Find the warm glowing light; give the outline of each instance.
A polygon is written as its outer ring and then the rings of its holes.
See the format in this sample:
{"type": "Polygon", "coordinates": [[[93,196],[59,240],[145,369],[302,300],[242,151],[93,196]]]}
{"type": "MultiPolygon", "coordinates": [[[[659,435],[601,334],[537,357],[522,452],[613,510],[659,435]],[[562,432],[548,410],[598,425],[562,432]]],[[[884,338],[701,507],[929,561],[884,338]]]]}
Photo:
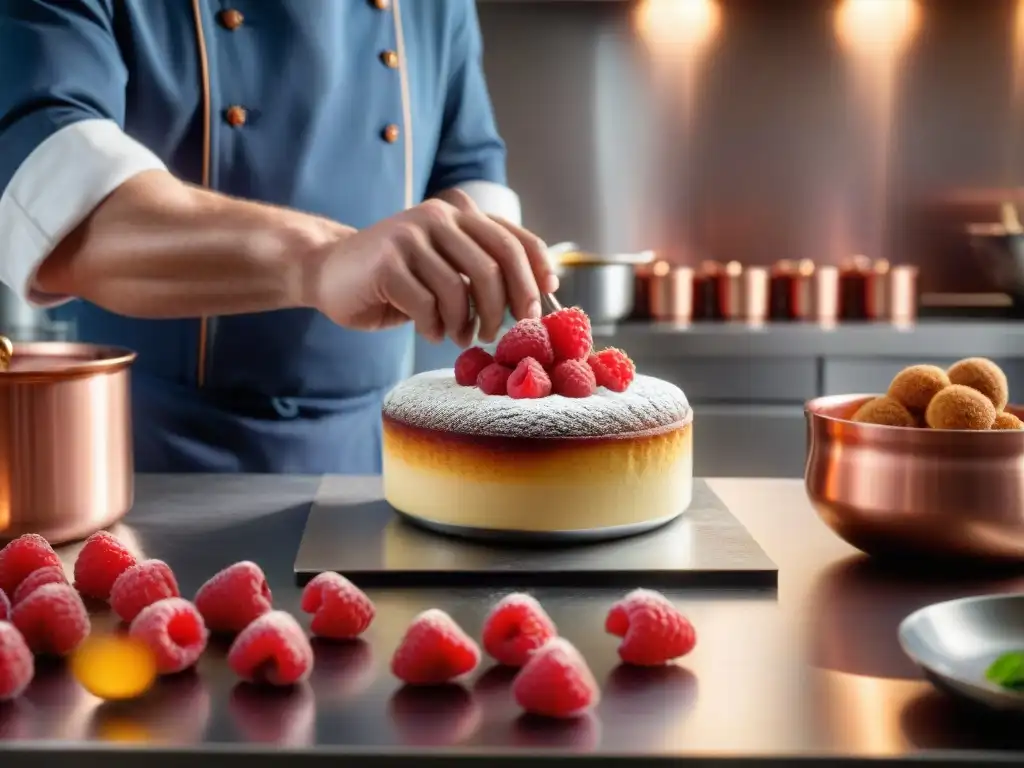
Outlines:
{"type": "Polygon", "coordinates": [[[836,12],[836,33],[842,43],[851,49],[874,54],[891,54],[900,51],[910,40],[919,25],[919,9],[916,0],[841,0],[836,12]]]}
{"type": "Polygon", "coordinates": [[[155,658],[145,645],[129,637],[119,636],[102,636],[92,635],[76,651],[71,660],[71,670],[73,675],[88,692],[99,698],[107,700],[121,700],[137,698],[147,692],[155,681],[157,674],[155,658]]]}
{"type": "Polygon", "coordinates": [[[682,53],[701,47],[713,39],[721,24],[721,10],[716,0],[642,0],[637,10],[636,25],[641,38],[652,47],[667,52],[674,51],[682,53]]]}

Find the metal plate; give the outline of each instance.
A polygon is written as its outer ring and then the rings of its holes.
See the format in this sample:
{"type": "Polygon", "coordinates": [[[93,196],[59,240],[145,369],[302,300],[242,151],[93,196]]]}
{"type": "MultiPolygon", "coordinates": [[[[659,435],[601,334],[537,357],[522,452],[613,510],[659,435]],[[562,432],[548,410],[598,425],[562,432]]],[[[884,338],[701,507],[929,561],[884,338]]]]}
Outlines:
{"type": "Polygon", "coordinates": [[[337,571],[363,586],[487,585],[613,586],[777,587],[777,567],[703,480],[696,480],[690,509],[656,529],[624,538],[621,530],[613,541],[586,542],[575,533],[571,542],[536,538],[510,543],[505,533],[500,542],[469,540],[462,536],[442,535],[406,521],[379,497],[369,498],[354,493],[346,477],[326,477],[310,512],[293,570],[301,584],[321,572],[337,571]]]}
{"type": "Polygon", "coordinates": [[[934,604],[918,610],[903,621],[899,628],[899,641],[905,653],[922,668],[927,678],[939,688],[960,699],[1003,713],[1024,713],[1024,694],[1012,692],[985,680],[985,670],[1001,654],[1012,651],[1024,651],[1024,594],[972,597],[934,604]]]}

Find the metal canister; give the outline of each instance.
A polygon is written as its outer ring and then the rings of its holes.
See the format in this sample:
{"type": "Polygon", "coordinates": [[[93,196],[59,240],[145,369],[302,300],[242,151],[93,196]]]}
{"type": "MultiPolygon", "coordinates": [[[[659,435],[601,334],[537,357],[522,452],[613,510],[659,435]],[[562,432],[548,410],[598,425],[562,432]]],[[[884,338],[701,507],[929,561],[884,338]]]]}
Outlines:
{"type": "Polygon", "coordinates": [[[694,275],[693,318],[697,320],[707,320],[720,321],[725,319],[722,291],[722,278],[724,274],[724,266],[715,261],[703,261],[694,275]]]}
{"type": "Polygon", "coordinates": [[[665,322],[688,323],[693,319],[694,270],[689,267],[672,265],[664,261],[658,261],[652,267],[652,275],[650,285],[649,302],[652,318],[665,322]]]}
{"type": "Polygon", "coordinates": [[[839,280],[839,319],[849,321],[860,321],[870,319],[871,315],[871,304],[869,287],[872,268],[870,260],[863,256],[856,256],[851,259],[844,261],[840,267],[839,280]]]}
{"type": "Polygon", "coordinates": [[[743,319],[749,322],[758,323],[764,322],[769,316],[769,271],[763,267],[747,267],[743,273],[743,319]]]}

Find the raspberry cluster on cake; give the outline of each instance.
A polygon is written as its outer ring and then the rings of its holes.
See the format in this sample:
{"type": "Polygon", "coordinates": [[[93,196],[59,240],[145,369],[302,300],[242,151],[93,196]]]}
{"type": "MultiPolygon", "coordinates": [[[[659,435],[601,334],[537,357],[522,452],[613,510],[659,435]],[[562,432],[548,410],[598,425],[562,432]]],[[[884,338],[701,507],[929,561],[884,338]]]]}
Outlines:
{"type": "Polygon", "coordinates": [[[501,338],[493,356],[479,347],[464,351],[452,369],[421,373],[396,386],[383,405],[383,477],[385,498],[394,509],[432,527],[539,534],[624,533],[649,529],[675,518],[689,507],[692,494],[692,413],[684,393],[672,383],[636,374],[633,364],[621,350],[593,351],[589,319],[579,308],[568,308],[536,320],[521,320],[501,338]]]}

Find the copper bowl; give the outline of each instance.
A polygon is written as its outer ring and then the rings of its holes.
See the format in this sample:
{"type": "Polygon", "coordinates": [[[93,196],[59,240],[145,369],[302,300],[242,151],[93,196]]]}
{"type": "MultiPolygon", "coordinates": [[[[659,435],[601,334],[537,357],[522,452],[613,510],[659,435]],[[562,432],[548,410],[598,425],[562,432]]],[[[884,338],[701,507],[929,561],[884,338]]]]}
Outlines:
{"type": "MultiPolygon", "coordinates": [[[[846,395],[817,398],[805,404],[808,434],[805,482],[808,496],[825,524],[852,546],[872,555],[908,555],[1011,561],[1024,559],[1024,431],[959,431],[904,428],[854,423],[847,419],[873,395],[846,395]]],[[[1024,417],[1024,408],[1008,406],[1007,411],[1024,417]]]]}
{"type": "Polygon", "coordinates": [[[0,541],[28,533],[38,533],[56,545],[85,537],[111,525],[124,516],[133,504],[134,478],[131,414],[130,367],[136,354],[125,349],[84,344],[48,342],[13,344],[0,336],[0,541]]]}

